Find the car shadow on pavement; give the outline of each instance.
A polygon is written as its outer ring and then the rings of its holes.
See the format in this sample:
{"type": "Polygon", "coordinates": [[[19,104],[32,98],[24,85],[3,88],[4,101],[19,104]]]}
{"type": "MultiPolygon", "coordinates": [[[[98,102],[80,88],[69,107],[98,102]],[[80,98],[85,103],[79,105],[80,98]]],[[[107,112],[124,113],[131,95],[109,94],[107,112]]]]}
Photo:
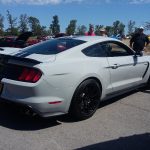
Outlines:
{"type": "MultiPolygon", "coordinates": [[[[101,102],[98,109],[103,108],[101,107],[105,107],[114,103],[121,100],[126,97],[136,93],[138,92],[149,93],[150,95],[150,88],[145,87],[141,87],[143,88],[136,89],[121,95],[117,96],[113,98],[107,99],[109,100],[103,101],[101,102]]],[[[63,117],[61,116],[62,117],[58,117],[58,120],[62,122],[69,123],[78,122],[72,118],[68,115],[64,115],[63,117]]]]}
{"type": "Polygon", "coordinates": [[[84,147],[76,149],[79,150],[149,150],[150,146],[150,133],[144,133],[146,134],[134,135],[126,137],[121,137],[118,139],[113,140],[104,142],[91,145],[84,147]]]}
{"type": "Polygon", "coordinates": [[[147,87],[141,87],[143,88],[139,88],[129,92],[116,97],[110,99],[102,102],[100,103],[100,107],[98,108],[104,107],[111,104],[123,99],[124,98],[138,92],[149,93],[150,95],[150,86],[149,88],[147,87]]]}
{"type": "Polygon", "coordinates": [[[0,126],[1,126],[12,129],[17,130],[21,130],[25,131],[32,130],[38,130],[55,126],[62,124],[59,122],[54,118],[44,119],[37,116],[33,117],[21,114],[17,109],[16,111],[13,107],[12,109],[11,106],[0,103],[0,126]]]}
{"type": "MultiPolygon", "coordinates": [[[[78,121],[74,119],[69,115],[65,115],[56,117],[48,118],[44,119],[37,116],[36,117],[32,117],[24,115],[21,115],[19,111],[13,110],[15,109],[10,107],[12,106],[7,105],[2,104],[4,103],[0,103],[0,126],[4,126],[4,127],[16,130],[26,130],[24,131],[33,130],[38,130],[46,128],[49,128],[55,126],[60,125],[63,123],[71,123],[76,122],[78,121]]],[[[115,97],[103,102],[101,102],[99,108],[101,108],[116,102],[123,99],[124,98],[137,92],[139,92],[139,90],[136,90],[129,92],[120,96],[115,97]]],[[[147,89],[142,89],[142,92],[145,92],[146,90],[147,89]]]]}
{"type": "Polygon", "coordinates": [[[150,94],[150,87],[143,87],[145,88],[141,88],[140,91],[144,93],[150,94]]]}
{"type": "MultiPolygon", "coordinates": [[[[116,97],[106,100],[107,101],[102,101],[100,104],[99,108],[97,109],[99,109],[106,106],[121,100],[124,98],[137,92],[139,92],[139,90],[133,90],[133,91],[126,93],[116,97]]],[[[72,117],[68,115],[66,115],[58,117],[58,120],[61,122],[70,123],[77,122],[77,120],[73,119],[74,118],[70,118],[72,117]]]]}

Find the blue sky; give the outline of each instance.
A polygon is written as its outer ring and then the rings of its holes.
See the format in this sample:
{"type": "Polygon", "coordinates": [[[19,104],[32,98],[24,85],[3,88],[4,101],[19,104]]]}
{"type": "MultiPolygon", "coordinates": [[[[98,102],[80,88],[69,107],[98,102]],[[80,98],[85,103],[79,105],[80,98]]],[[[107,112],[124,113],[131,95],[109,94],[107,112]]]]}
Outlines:
{"type": "Polygon", "coordinates": [[[50,24],[52,20],[52,16],[57,15],[59,16],[59,19],[61,27],[61,31],[64,32],[66,27],[71,19],[76,19],[77,21],[77,25],[81,25],[83,24],[87,26],[91,23],[95,25],[99,24],[104,25],[112,25],[114,21],[119,20],[125,24],[127,26],[129,20],[132,20],[136,22],[136,27],[143,25],[146,21],[150,21],[150,0],[0,0],[0,14],[2,14],[5,18],[5,28],[8,28],[6,16],[6,11],[9,10],[11,14],[15,17],[19,17],[20,14],[24,14],[25,13],[29,16],[33,16],[38,18],[40,21],[41,25],[43,25],[49,27],[50,24]]]}

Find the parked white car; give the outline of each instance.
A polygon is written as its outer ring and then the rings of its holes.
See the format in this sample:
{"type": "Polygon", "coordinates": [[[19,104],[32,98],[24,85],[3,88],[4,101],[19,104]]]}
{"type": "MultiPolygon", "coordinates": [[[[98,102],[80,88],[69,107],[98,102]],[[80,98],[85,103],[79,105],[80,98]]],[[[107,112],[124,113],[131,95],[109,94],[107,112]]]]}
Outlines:
{"type": "Polygon", "coordinates": [[[1,85],[1,98],[6,102],[10,102],[15,104],[19,104],[43,117],[60,115],[70,113],[79,120],[87,119],[93,115],[98,107],[100,102],[138,87],[150,83],[150,56],[142,56],[137,54],[131,49],[120,41],[118,40],[104,37],[94,36],[84,36],[80,37],[67,37],[55,39],[37,44],[26,48],[12,56],[1,54],[0,59],[1,71],[0,69],[1,85]]]}

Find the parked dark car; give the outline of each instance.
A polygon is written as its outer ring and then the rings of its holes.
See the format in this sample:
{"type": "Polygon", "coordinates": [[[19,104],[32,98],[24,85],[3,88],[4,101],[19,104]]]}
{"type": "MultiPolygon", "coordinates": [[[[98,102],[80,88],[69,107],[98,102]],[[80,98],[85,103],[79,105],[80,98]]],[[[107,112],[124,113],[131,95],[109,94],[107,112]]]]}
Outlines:
{"type": "Polygon", "coordinates": [[[0,41],[0,47],[10,47],[23,48],[27,46],[27,43],[26,43],[29,37],[32,36],[32,32],[26,32],[17,37],[9,37],[1,38],[0,41]]]}

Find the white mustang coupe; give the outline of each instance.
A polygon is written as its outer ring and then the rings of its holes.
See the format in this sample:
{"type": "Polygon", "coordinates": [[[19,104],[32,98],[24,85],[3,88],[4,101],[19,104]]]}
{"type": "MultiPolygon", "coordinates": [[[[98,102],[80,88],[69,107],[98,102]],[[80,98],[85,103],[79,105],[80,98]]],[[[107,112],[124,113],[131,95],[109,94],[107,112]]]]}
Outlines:
{"type": "Polygon", "coordinates": [[[18,105],[23,109],[24,108],[33,112],[43,117],[55,116],[70,113],[77,119],[80,120],[87,119],[93,115],[98,107],[100,102],[109,98],[123,93],[143,85],[150,84],[150,56],[142,56],[136,53],[127,46],[118,40],[104,37],[94,36],[93,37],[87,36],[83,36],[81,37],[66,37],[55,39],[37,44],[30,47],[25,48],[21,51],[19,51],[12,55],[0,54],[0,80],[1,101],[12,103],[18,105]]]}

